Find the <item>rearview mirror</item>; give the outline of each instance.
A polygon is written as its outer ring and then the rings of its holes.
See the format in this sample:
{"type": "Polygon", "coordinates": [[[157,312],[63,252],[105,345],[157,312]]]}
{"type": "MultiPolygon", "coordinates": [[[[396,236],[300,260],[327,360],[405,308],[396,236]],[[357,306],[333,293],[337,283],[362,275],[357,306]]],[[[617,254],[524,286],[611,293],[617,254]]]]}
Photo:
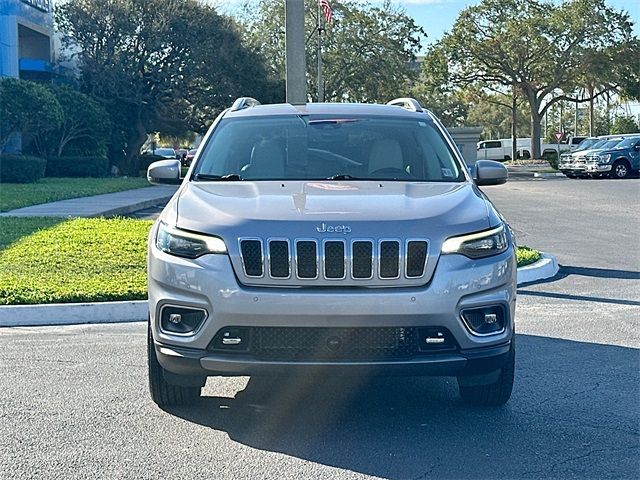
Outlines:
{"type": "Polygon", "coordinates": [[[490,160],[478,160],[475,165],[475,176],[476,184],[479,186],[504,184],[507,180],[508,176],[508,172],[505,166],[498,162],[490,160]]]}
{"type": "Polygon", "coordinates": [[[147,174],[147,180],[152,184],[167,184],[176,185],[181,183],[181,177],[180,179],[181,169],[180,161],[176,160],[162,160],[153,163],[148,167],[147,174]]]}

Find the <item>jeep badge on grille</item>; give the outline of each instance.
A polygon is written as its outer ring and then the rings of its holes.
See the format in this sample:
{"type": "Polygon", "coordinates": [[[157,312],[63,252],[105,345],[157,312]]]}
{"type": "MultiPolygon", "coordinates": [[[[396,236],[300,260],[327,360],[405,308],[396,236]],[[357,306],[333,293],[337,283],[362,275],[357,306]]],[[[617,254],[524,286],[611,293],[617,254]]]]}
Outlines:
{"type": "Polygon", "coordinates": [[[339,233],[348,234],[352,231],[350,225],[328,225],[325,222],[315,228],[320,233],[339,233]]]}

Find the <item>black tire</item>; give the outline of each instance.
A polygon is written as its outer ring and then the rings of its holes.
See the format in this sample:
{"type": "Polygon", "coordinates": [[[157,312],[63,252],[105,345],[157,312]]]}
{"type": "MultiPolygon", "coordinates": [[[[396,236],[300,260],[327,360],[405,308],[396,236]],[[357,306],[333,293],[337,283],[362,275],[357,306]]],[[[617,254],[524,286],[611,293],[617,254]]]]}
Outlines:
{"type": "Polygon", "coordinates": [[[570,179],[576,179],[577,177],[577,176],[573,174],[567,174],[569,173],[565,174],[566,177],[570,179]]]}
{"type": "Polygon", "coordinates": [[[631,173],[631,169],[630,166],[626,160],[616,160],[612,166],[610,174],[611,178],[617,179],[621,179],[629,177],[631,173]]]}
{"type": "Polygon", "coordinates": [[[512,344],[507,361],[500,370],[500,374],[498,380],[494,383],[483,385],[463,386],[459,384],[459,392],[464,402],[471,405],[482,406],[500,406],[506,404],[511,396],[514,381],[515,365],[515,340],[512,340],[512,344]]]}
{"type": "Polygon", "coordinates": [[[148,359],[148,368],[149,388],[152,400],[160,407],[167,406],[174,406],[191,404],[199,398],[201,389],[200,387],[185,387],[169,384],[164,377],[164,371],[157,358],[149,324],[148,329],[147,347],[148,359]]]}

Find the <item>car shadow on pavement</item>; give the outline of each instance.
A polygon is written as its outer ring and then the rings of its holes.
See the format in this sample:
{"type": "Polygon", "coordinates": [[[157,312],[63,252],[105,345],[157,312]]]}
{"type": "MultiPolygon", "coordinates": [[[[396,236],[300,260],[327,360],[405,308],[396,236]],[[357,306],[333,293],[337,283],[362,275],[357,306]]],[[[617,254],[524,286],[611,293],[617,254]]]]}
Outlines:
{"type": "Polygon", "coordinates": [[[577,295],[555,291],[529,290],[525,288],[538,285],[554,283],[574,275],[578,276],[610,279],[633,280],[640,280],[640,272],[636,271],[626,270],[596,268],[568,266],[561,266],[559,271],[555,276],[550,278],[532,282],[520,284],[517,290],[517,295],[552,298],[579,301],[583,301],[622,305],[640,306],[640,301],[625,299],[598,297],[590,295],[577,295]]]}
{"type": "MultiPolygon", "coordinates": [[[[458,397],[455,379],[403,377],[386,378],[330,377],[262,378],[254,377],[233,397],[211,396],[203,398],[194,406],[166,409],[175,416],[228,434],[232,440],[257,449],[281,453],[321,464],[386,478],[498,478],[530,478],[574,476],[589,477],[628,477],[637,471],[638,426],[638,369],[640,349],[579,342],[553,338],[519,335],[515,389],[511,401],[502,408],[475,408],[464,405],[458,397]]],[[[213,378],[205,391],[215,390],[216,383],[228,380],[213,378]]]]}

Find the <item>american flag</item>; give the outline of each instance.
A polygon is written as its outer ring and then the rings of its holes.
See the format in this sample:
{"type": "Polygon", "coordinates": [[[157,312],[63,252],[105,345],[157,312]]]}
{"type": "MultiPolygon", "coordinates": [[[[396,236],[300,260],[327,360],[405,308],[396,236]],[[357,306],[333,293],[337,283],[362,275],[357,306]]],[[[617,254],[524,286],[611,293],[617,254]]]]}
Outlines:
{"type": "Polygon", "coordinates": [[[331,23],[333,15],[332,9],[330,4],[328,0],[319,0],[322,12],[325,22],[330,23],[331,23]]]}

